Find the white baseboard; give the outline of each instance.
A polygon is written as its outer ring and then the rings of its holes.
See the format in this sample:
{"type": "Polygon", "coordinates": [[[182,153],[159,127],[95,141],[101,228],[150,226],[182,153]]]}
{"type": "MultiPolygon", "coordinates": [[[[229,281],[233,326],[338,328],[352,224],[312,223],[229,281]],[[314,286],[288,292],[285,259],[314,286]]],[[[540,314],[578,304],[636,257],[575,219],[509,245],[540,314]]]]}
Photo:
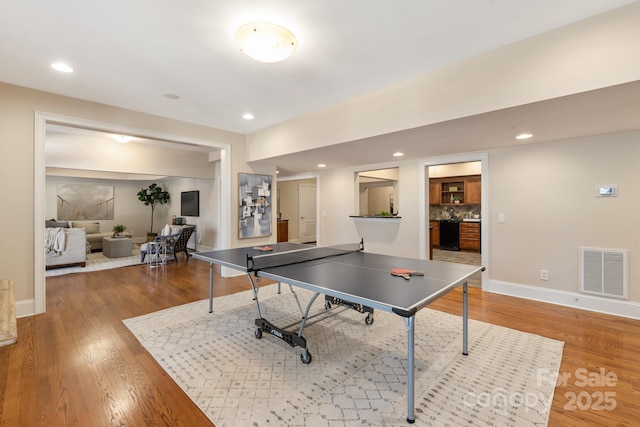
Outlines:
{"type": "Polygon", "coordinates": [[[537,287],[533,286],[493,280],[487,280],[483,285],[483,290],[490,292],[537,301],[591,311],[640,320],[640,304],[635,302],[607,298],[573,292],[562,291],[537,287]]]}
{"type": "Polygon", "coordinates": [[[16,318],[31,316],[35,314],[35,299],[24,300],[16,301],[16,318]]]}

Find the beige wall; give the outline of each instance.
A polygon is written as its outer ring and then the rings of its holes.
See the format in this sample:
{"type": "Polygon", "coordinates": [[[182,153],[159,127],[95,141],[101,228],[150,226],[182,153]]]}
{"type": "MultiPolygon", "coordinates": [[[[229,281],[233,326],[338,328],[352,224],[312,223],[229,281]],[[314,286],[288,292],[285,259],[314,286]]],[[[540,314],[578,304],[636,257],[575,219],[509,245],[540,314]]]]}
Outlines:
{"type": "Polygon", "coordinates": [[[318,243],[324,245],[358,242],[363,237],[367,251],[411,257],[419,257],[419,219],[418,212],[419,172],[418,161],[403,161],[388,165],[367,165],[363,167],[324,171],[320,173],[318,183],[320,219],[320,233],[318,243]],[[375,218],[359,219],[350,217],[359,213],[359,186],[356,182],[356,173],[365,170],[399,166],[399,182],[397,189],[398,208],[402,219],[383,219],[375,218]]]}
{"type": "MultiPolygon", "coordinates": [[[[81,178],[47,176],[45,186],[45,219],[59,219],[57,210],[58,206],[57,200],[58,186],[66,184],[97,185],[112,186],[114,191],[114,215],[113,220],[100,220],[100,231],[109,232],[115,224],[124,224],[133,237],[145,241],[150,222],[151,209],[140,202],[137,198],[137,191],[151,182],[137,182],[110,180],[100,180],[81,178]]],[[[164,224],[166,213],[169,208],[168,204],[157,208],[154,217],[154,224],[156,228],[161,222],[164,224]]],[[[172,198],[176,196],[172,193],[172,198]]]]}
{"type": "Polygon", "coordinates": [[[637,166],[637,160],[640,156],[640,132],[630,132],[589,137],[558,142],[532,144],[490,152],[490,218],[492,230],[489,238],[491,266],[490,277],[502,281],[577,293],[579,286],[578,263],[578,247],[583,246],[611,249],[630,249],[630,300],[640,302],[640,264],[634,259],[640,248],[640,241],[634,225],[640,206],[640,170],[637,166]],[[595,198],[595,186],[604,184],[618,184],[619,198],[595,198]],[[549,281],[540,281],[539,269],[549,269],[549,281]],[[506,223],[496,223],[498,212],[506,215],[506,223]]]}
{"type": "MultiPolygon", "coordinates": [[[[36,111],[148,130],[232,145],[232,171],[247,167],[244,154],[244,135],[219,130],[117,108],[0,83],[0,151],[3,161],[0,170],[2,205],[0,220],[4,224],[10,224],[3,233],[4,243],[0,259],[0,277],[12,280],[15,284],[16,301],[30,300],[34,298],[34,275],[43,273],[34,271],[34,121],[36,111]]],[[[230,204],[237,204],[237,194],[232,190],[230,204]]],[[[234,219],[237,223],[237,212],[234,219]]],[[[237,189],[237,177],[235,183],[237,189]]]]}
{"type": "MultiPolygon", "coordinates": [[[[488,187],[482,201],[488,205],[488,215],[483,218],[483,239],[488,245],[487,288],[491,290],[493,284],[500,284],[500,292],[581,307],[587,296],[579,294],[578,247],[583,246],[611,249],[628,249],[630,253],[630,285],[628,309],[638,311],[640,299],[640,265],[634,258],[640,249],[640,241],[634,227],[640,206],[640,168],[636,167],[640,154],[640,131],[542,143],[488,151],[488,171],[483,179],[488,187]],[[619,198],[595,198],[595,186],[605,184],[618,184],[619,198]],[[539,269],[549,270],[549,281],[539,280],[539,269]],[[506,214],[506,223],[497,223],[498,213],[506,214]]],[[[398,221],[352,219],[356,198],[353,191],[355,168],[321,172],[319,182],[321,210],[328,214],[321,220],[319,242],[324,245],[357,241],[363,236],[366,249],[373,252],[415,257],[420,255],[419,223],[427,218],[421,218],[418,202],[421,180],[426,179],[427,170],[422,170],[417,161],[403,161],[390,166],[400,166],[400,211],[402,219],[398,221]]],[[[619,306],[609,306],[619,302],[604,298],[592,298],[587,308],[617,313],[619,306]]],[[[626,311],[620,310],[621,315],[630,315],[626,311]]]]}
{"type": "Polygon", "coordinates": [[[132,175],[136,174],[210,179],[214,179],[214,170],[213,163],[206,153],[200,152],[174,149],[157,145],[139,144],[134,143],[122,144],[117,142],[105,143],[105,139],[84,135],[64,135],[53,133],[47,133],[45,146],[46,164],[47,168],[57,168],[65,170],[76,169],[81,165],[83,169],[93,171],[107,171],[115,173],[132,175]]]}
{"type": "Polygon", "coordinates": [[[421,76],[257,132],[247,136],[250,161],[270,158],[276,156],[419,127],[535,102],[640,80],[640,57],[636,43],[640,38],[640,1],[630,5],[455,64],[421,76]]]}

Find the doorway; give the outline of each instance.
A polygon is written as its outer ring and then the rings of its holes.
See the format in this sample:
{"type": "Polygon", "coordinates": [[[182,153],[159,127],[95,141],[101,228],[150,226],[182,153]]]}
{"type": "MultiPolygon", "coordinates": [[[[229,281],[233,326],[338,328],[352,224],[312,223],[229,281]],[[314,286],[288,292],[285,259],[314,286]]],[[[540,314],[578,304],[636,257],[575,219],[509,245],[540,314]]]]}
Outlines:
{"type": "Polygon", "coordinates": [[[316,200],[317,196],[316,191],[316,186],[308,184],[299,184],[298,188],[299,200],[298,206],[299,218],[299,239],[300,243],[315,243],[317,239],[316,233],[317,221],[317,204],[316,200]]]}
{"type": "Polygon", "coordinates": [[[311,178],[297,179],[280,179],[276,182],[279,195],[279,210],[278,215],[281,221],[286,221],[288,224],[288,241],[300,243],[312,243],[317,241],[317,178],[313,177],[311,178]]]}
{"type": "MultiPolygon", "coordinates": [[[[419,204],[424,220],[424,252],[420,251],[426,259],[430,255],[434,260],[484,266],[487,268],[488,260],[488,240],[489,232],[487,186],[488,178],[486,153],[475,154],[429,159],[423,163],[424,203],[419,204]],[[442,247],[441,242],[445,243],[442,247]]],[[[481,286],[485,273],[481,277],[469,282],[470,286],[481,286]]]]}
{"type": "MultiPolygon", "coordinates": [[[[74,128],[98,130],[123,135],[135,135],[154,140],[214,147],[220,148],[220,208],[219,241],[223,247],[229,247],[230,237],[228,231],[231,227],[230,210],[231,189],[230,178],[231,164],[230,145],[199,139],[134,128],[84,119],[40,112],[35,113],[34,151],[34,230],[44,229],[45,219],[45,185],[46,179],[45,146],[47,124],[55,124],[74,128]]],[[[40,314],[46,312],[46,288],[44,250],[44,233],[36,231],[34,241],[34,304],[31,311],[35,314],[40,314]]]]}

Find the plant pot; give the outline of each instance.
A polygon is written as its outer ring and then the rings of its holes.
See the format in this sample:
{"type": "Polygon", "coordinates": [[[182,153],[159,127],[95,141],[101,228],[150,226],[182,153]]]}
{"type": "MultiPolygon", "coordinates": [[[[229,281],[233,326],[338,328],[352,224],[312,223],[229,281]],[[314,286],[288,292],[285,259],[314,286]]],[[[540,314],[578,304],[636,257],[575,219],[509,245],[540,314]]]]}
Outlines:
{"type": "Polygon", "coordinates": [[[154,241],[157,236],[157,233],[149,233],[148,231],[147,236],[147,242],[151,242],[154,241]]]}

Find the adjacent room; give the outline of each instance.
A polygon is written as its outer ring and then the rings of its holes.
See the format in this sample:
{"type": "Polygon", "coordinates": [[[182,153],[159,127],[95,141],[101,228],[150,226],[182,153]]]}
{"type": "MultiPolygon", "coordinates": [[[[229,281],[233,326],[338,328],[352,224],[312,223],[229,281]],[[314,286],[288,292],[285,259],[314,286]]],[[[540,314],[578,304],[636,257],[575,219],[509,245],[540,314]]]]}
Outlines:
{"type": "Polygon", "coordinates": [[[0,133],[4,240],[0,273],[0,426],[170,425],[175,426],[442,426],[475,425],[494,426],[635,425],[640,379],[640,241],[633,230],[639,197],[640,120],[640,0],[436,1],[371,2],[364,0],[289,3],[285,1],[183,2],[102,2],[7,0],[0,16],[0,133]]]}

